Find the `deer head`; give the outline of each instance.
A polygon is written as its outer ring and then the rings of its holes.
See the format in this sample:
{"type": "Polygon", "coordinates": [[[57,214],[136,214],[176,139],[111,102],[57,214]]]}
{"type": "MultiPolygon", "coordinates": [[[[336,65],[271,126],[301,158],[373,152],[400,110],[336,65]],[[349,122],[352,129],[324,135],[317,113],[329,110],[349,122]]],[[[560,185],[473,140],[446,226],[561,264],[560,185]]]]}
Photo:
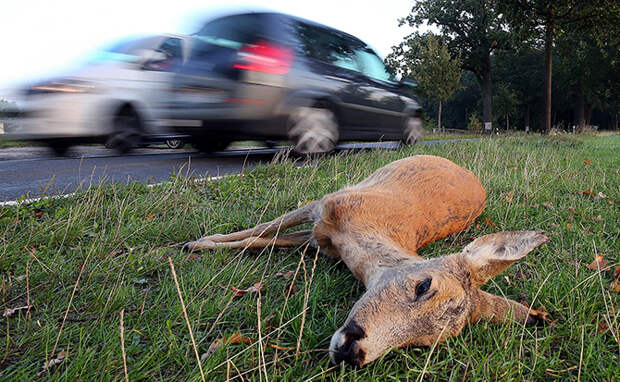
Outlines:
{"type": "Polygon", "coordinates": [[[391,348],[409,345],[430,346],[451,336],[458,335],[466,324],[482,319],[501,321],[509,317],[519,322],[533,323],[528,308],[516,302],[486,293],[478,289],[483,284],[534,249],[549,240],[543,232],[526,231],[495,233],[478,238],[468,245],[459,253],[427,260],[411,258],[392,267],[378,267],[367,283],[367,291],[355,304],[342,327],[331,337],[330,354],[333,362],[346,361],[359,367],[381,356],[391,348]]]}

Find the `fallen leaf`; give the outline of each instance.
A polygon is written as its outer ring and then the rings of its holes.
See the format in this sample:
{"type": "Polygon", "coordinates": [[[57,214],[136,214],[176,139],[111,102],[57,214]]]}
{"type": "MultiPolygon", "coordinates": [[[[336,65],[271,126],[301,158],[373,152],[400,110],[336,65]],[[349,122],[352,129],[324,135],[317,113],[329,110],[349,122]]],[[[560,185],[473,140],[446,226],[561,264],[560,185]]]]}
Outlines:
{"type": "Polygon", "coordinates": [[[613,276],[615,278],[619,278],[620,276],[620,265],[619,265],[617,266],[616,266],[613,276]]]}
{"type": "Polygon", "coordinates": [[[566,226],[567,229],[570,229],[572,225],[571,223],[567,223],[566,226]]]}
{"type": "Polygon", "coordinates": [[[546,202],[542,202],[541,204],[546,207],[550,209],[553,209],[553,205],[552,202],[548,201],[546,202]]]}
{"type": "Polygon", "coordinates": [[[569,207],[568,209],[569,213],[574,214],[575,210],[573,207],[569,207]]]}
{"type": "Polygon", "coordinates": [[[487,226],[487,227],[495,229],[497,229],[496,225],[494,223],[489,217],[484,217],[483,220],[487,226]]]}
{"type": "Polygon", "coordinates": [[[146,218],[148,222],[150,222],[154,219],[155,215],[153,213],[149,213],[146,218]]]}
{"type": "Polygon", "coordinates": [[[24,305],[26,306],[22,306],[14,308],[7,308],[3,314],[2,316],[5,317],[9,317],[20,311],[25,310],[32,308],[32,305],[24,305]]]}
{"type": "Polygon", "coordinates": [[[604,259],[605,254],[596,254],[593,262],[587,266],[588,269],[595,270],[604,270],[607,265],[609,262],[608,260],[604,259]]]}
{"type": "Polygon", "coordinates": [[[277,277],[282,277],[286,280],[290,279],[295,273],[296,272],[292,270],[284,273],[280,272],[278,272],[274,275],[277,277]]]}
{"type": "Polygon", "coordinates": [[[298,290],[295,286],[293,282],[292,282],[285,288],[285,292],[284,293],[287,298],[289,298],[293,295],[298,292],[298,290]]]}
{"type": "Polygon", "coordinates": [[[609,329],[607,324],[605,320],[603,320],[599,322],[597,332],[598,334],[602,334],[608,331],[609,329]]]}
{"type": "Polygon", "coordinates": [[[542,321],[553,325],[557,323],[557,320],[552,320],[548,313],[544,307],[545,306],[541,306],[537,309],[531,309],[530,314],[530,316],[533,316],[542,321]]]}
{"type": "Polygon", "coordinates": [[[595,198],[597,199],[599,198],[603,199],[601,198],[607,198],[607,197],[603,192],[599,192],[596,196],[595,198]]]}
{"type": "Polygon", "coordinates": [[[576,261],[570,260],[565,260],[567,263],[572,265],[578,268],[582,265],[576,261]]]}
{"type": "Polygon", "coordinates": [[[45,374],[47,371],[63,362],[63,361],[66,357],[67,353],[66,351],[60,351],[55,358],[50,360],[47,364],[43,365],[42,370],[36,375],[40,377],[45,374]]]}
{"type": "Polygon", "coordinates": [[[604,220],[603,219],[602,215],[597,215],[599,216],[593,217],[593,220],[600,221],[604,220]]]}
{"type": "Polygon", "coordinates": [[[591,160],[587,159],[585,159],[584,162],[585,165],[590,166],[591,164],[591,160]]]}
{"type": "Polygon", "coordinates": [[[247,293],[256,293],[262,290],[263,288],[263,283],[261,282],[256,282],[254,285],[246,289],[241,289],[234,287],[232,287],[233,291],[235,291],[234,297],[240,297],[246,294],[247,293]]]}
{"type": "Polygon", "coordinates": [[[224,344],[224,340],[220,338],[216,338],[210,345],[207,351],[208,352],[203,353],[200,358],[201,362],[204,361],[209,358],[212,354],[216,352],[218,348],[222,346],[224,344]]]}
{"type": "Polygon", "coordinates": [[[595,195],[593,192],[591,188],[590,188],[586,189],[586,190],[582,192],[582,194],[592,197],[596,196],[595,195]]]}
{"type": "Polygon", "coordinates": [[[513,201],[514,193],[512,190],[504,195],[504,199],[508,202],[511,203],[513,201]]]}
{"type": "Polygon", "coordinates": [[[617,280],[613,280],[609,287],[609,289],[612,291],[616,292],[620,292],[620,282],[617,280]]]}
{"type": "Polygon", "coordinates": [[[243,336],[238,332],[236,332],[228,338],[228,343],[231,344],[239,344],[241,343],[246,344],[250,344],[254,341],[251,338],[243,336]]]}
{"type": "Polygon", "coordinates": [[[33,216],[38,219],[45,217],[47,214],[48,213],[38,212],[33,212],[33,216]]]}

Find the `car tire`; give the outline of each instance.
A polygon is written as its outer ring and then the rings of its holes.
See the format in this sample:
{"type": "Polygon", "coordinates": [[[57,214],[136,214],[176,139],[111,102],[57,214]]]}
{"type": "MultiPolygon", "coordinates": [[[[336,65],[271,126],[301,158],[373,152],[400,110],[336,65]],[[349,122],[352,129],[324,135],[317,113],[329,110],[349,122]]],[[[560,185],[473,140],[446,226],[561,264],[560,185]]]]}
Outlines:
{"type": "Polygon", "coordinates": [[[134,113],[124,113],[119,115],[114,119],[112,132],[108,137],[105,143],[106,148],[114,150],[120,154],[125,154],[129,152],[134,148],[140,145],[142,141],[142,136],[140,128],[140,122],[138,116],[134,113]]]}
{"type": "Polygon", "coordinates": [[[204,140],[196,141],[192,142],[192,146],[201,152],[206,153],[212,153],[217,151],[221,151],[227,148],[230,143],[229,141],[217,140],[206,138],[202,139],[204,140]]]}
{"type": "Polygon", "coordinates": [[[185,143],[183,140],[177,139],[167,139],[165,142],[166,145],[171,149],[180,149],[184,147],[185,143]]]}
{"type": "Polygon", "coordinates": [[[48,147],[51,149],[55,156],[61,157],[66,156],[67,153],[71,146],[70,144],[64,142],[58,141],[51,141],[53,142],[48,142],[48,147]]]}
{"type": "Polygon", "coordinates": [[[408,145],[415,144],[418,140],[422,138],[424,134],[423,123],[422,119],[419,117],[413,116],[415,117],[407,117],[404,124],[403,135],[401,140],[403,144],[408,145]]]}
{"type": "Polygon", "coordinates": [[[338,123],[335,114],[330,110],[326,108],[312,107],[299,107],[292,112],[289,118],[288,131],[288,136],[295,144],[294,151],[298,154],[306,155],[331,152],[335,147],[339,138],[339,132],[338,123]]]}

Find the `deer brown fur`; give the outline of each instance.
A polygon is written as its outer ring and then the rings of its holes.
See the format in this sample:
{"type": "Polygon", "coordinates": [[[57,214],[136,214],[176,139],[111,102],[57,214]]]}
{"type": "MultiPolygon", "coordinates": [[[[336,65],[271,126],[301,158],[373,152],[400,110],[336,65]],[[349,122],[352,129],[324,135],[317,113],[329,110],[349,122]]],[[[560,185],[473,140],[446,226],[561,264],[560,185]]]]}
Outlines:
{"type": "Polygon", "coordinates": [[[373,361],[391,348],[409,345],[428,346],[459,334],[465,325],[483,319],[498,322],[508,319],[523,323],[535,322],[529,310],[522,304],[481,291],[478,287],[538,246],[548,241],[543,232],[530,231],[497,233],[477,238],[459,253],[424,260],[417,253],[418,249],[431,242],[467,228],[485,207],[486,191],[474,174],[446,159],[434,156],[420,155],[395,161],[377,170],[359,184],[340,190],[267,223],[260,224],[253,228],[225,235],[211,235],[186,244],[192,250],[220,248],[260,248],[271,245],[294,246],[309,242],[331,257],[342,260],[356,277],[366,286],[366,292],[354,305],[344,324],[331,338],[330,357],[335,362],[345,361],[360,366],[373,361]],[[285,229],[308,222],[315,223],[312,230],[281,234],[285,229]]]}

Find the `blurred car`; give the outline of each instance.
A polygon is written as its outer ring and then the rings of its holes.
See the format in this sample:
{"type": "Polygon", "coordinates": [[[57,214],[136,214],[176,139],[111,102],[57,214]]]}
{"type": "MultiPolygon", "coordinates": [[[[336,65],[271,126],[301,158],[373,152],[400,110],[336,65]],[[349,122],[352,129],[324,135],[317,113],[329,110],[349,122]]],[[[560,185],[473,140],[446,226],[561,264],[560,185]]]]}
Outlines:
{"type": "Polygon", "coordinates": [[[398,81],[387,71],[382,59],[366,44],[354,36],[314,22],[279,13],[264,12],[229,15],[206,23],[202,29],[192,35],[194,41],[185,64],[175,75],[172,94],[165,106],[167,118],[180,123],[172,130],[189,136],[196,147],[207,152],[223,149],[233,140],[293,140],[299,153],[329,152],[341,140],[402,140],[408,143],[416,142],[422,131],[420,108],[407,85],[415,85],[407,81],[398,81]]]}
{"type": "Polygon", "coordinates": [[[123,153],[147,140],[175,140],[176,146],[182,146],[184,135],[176,133],[167,134],[165,127],[168,123],[162,112],[162,102],[168,97],[175,71],[182,67],[187,57],[191,40],[185,36],[166,34],[140,37],[128,38],[96,53],[85,65],[63,77],[38,82],[22,89],[17,100],[21,111],[17,130],[5,137],[12,139],[21,139],[46,142],[58,155],[63,155],[72,144],[97,142],[105,143],[107,147],[123,153]]]}

